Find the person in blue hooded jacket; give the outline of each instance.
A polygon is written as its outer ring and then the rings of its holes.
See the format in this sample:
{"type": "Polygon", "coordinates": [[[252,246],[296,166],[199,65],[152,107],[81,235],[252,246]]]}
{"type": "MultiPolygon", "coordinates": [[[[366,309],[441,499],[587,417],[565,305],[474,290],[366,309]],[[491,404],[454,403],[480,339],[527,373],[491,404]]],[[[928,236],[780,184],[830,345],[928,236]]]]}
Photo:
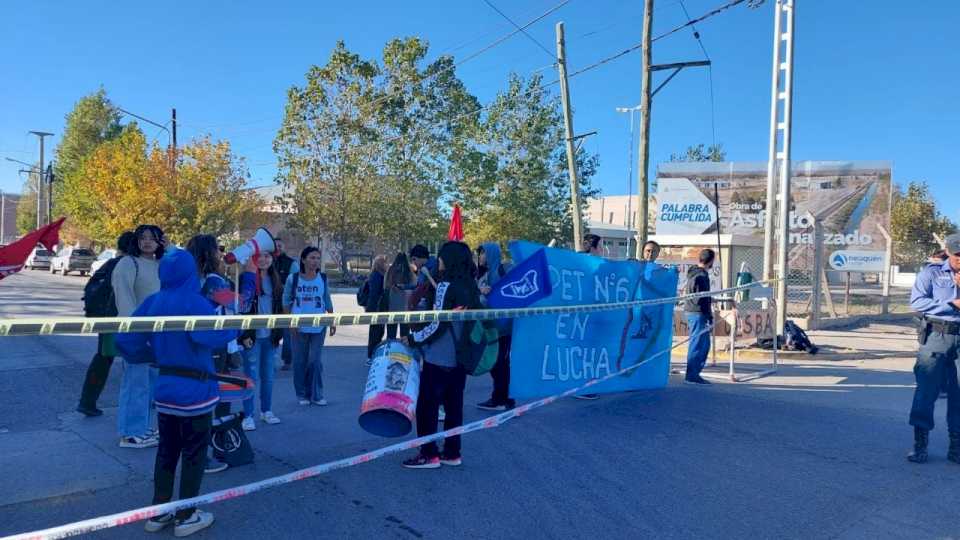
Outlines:
{"type": "MultiPolygon", "coordinates": [[[[170,332],[117,334],[117,346],[126,357],[141,363],[154,363],[160,368],[155,390],[155,403],[158,414],[159,442],[155,464],[153,505],[172,501],[177,464],[181,462],[180,498],[184,499],[198,496],[204,469],[206,452],[211,436],[212,412],[219,401],[219,391],[211,351],[237,338],[236,331],[170,332]]],[[[175,250],[163,257],[159,265],[160,291],[146,298],[133,313],[133,317],[170,316],[214,316],[214,311],[207,299],[200,295],[200,283],[195,260],[188,251],[175,250]]],[[[185,536],[206,528],[213,522],[213,515],[195,508],[155,517],[147,521],[145,527],[148,532],[156,532],[173,523],[177,537],[185,536]]]]}
{"type": "MultiPolygon", "coordinates": [[[[497,360],[490,372],[493,380],[493,390],[490,399],[476,405],[479,409],[491,411],[504,411],[514,408],[516,403],[509,395],[510,379],[510,352],[512,341],[512,321],[507,319],[497,321],[497,327],[500,334],[497,360]]],[[[490,242],[482,244],[477,248],[478,274],[477,282],[484,307],[487,307],[486,297],[491,291],[493,286],[506,274],[509,269],[502,261],[501,248],[497,243],[490,242]]]]}

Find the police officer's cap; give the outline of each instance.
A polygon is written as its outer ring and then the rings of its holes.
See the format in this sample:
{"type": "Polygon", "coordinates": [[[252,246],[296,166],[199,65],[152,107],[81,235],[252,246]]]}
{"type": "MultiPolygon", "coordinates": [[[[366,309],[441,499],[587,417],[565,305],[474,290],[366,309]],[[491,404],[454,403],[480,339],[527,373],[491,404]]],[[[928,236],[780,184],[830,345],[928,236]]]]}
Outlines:
{"type": "Polygon", "coordinates": [[[960,254],[960,233],[956,233],[948,236],[944,239],[945,248],[947,253],[953,255],[960,254]]]}

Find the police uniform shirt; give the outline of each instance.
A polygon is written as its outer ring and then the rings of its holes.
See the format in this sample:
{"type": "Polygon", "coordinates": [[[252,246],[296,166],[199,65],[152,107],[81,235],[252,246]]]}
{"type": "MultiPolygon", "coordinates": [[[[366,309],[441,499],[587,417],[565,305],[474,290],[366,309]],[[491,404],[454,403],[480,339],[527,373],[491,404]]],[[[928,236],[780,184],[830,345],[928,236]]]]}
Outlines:
{"type": "Polygon", "coordinates": [[[945,260],[942,264],[931,264],[924,267],[918,274],[912,289],[910,303],[911,307],[916,311],[930,318],[946,321],[960,323],[960,311],[950,302],[958,298],[958,288],[954,280],[954,272],[950,265],[949,260],[945,260]]]}

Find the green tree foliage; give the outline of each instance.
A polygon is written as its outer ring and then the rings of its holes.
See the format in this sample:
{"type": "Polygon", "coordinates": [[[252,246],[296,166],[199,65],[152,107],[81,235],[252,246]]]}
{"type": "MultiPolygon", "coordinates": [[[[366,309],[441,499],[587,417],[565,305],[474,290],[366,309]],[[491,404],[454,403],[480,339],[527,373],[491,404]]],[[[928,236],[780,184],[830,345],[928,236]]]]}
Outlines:
{"type": "Polygon", "coordinates": [[[127,125],[120,136],[101,144],[83,160],[79,170],[65,179],[63,205],[71,221],[86,237],[104,244],[113,242],[118,235],[143,223],[160,225],[172,241],[183,244],[194,234],[206,233],[218,236],[249,228],[258,222],[258,212],[262,202],[245,189],[247,173],[242,161],[233,155],[228,144],[203,139],[189,143],[178,154],[175,168],[171,166],[170,153],[155,146],[150,146],[136,124],[127,125]]]}
{"type": "MultiPolygon", "coordinates": [[[[292,212],[292,224],[306,232],[327,233],[344,249],[364,243],[374,232],[374,222],[381,218],[377,208],[383,183],[374,165],[378,153],[376,116],[370,105],[376,98],[378,66],[349,51],[342,41],[337,44],[326,65],[310,67],[304,85],[291,87],[288,91],[284,119],[274,142],[274,150],[278,157],[278,183],[283,186],[285,195],[280,202],[288,212],[292,212]]],[[[345,271],[346,259],[342,257],[342,267],[345,271]]]]}
{"type": "Polygon", "coordinates": [[[27,180],[24,182],[20,198],[17,205],[16,212],[16,225],[18,234],[23,235],[37,228],[37,180],[38,178],[36,174],[29,174],[27,180]]]}
{"type": "Polygon", "coordinates": [[[722,144],[716,144],[708,146],[702,143],[695,146],[689,146],[683,154],[671,154],[670,159],[671,162],[722,162],[726,160],[726,154],[722,144]]]}
{"type": "MultiPolygon", "coordinates": [[[[444,229],[452,201],[462,202],[469,241],[523,238],[547,242],[553,239],[566,240],[572,236],[572,218],[559,99],[547,90],[540,76],[527,80],[512,75],[507,87],[485,111],[456,76],[454,60],[446,55],[427,63],[428,46],[416,37],[388,41],[379,60],[363,59],[339,42],[325,65],[311,67],[303,85],[290,88],[283,123],[273,143],[280,168],[277,181],[285,189],[280,203],[293,213],[293,226],[332,237],[347,252],[375,239],[383,246],[400,246],[434,237],[438,229],[444,229]]],[[[597,158],[582,151],[577,155],[581,175],[582,201],[597,193],[590,185],[597,166],[597,158]]]]}
{"type": "Polygon", "coordinates": [[[418,38],[392,39],[384,48],[378,84],[379,93],[373,104],[377,112],[378,143],[382,147],[377,164],[379,174],[382,179],[381,218],[375,234],[386,244],[400,246],[432,236],[431,227],[443,220],[438,205],[447,191],[454,159],[476,121],[480,104],[456,76],[452,57],[442,56],[429,64],[425,62],[429,46],[418,38]]]}
{"type": "MultiPolygon", "coordinates": [[[[54,217],[65,213],[65,209],[62,202],[65,197],[75,197],[77,193],[65,193],[65,187],[82,185],[82,179],[76,178],[84,160],[103,142],[116,138],[121,134],[123,127],[120,123],[120,113],[108,98],[105,90],[101,88],[77,101],[72,110],[66,115],[63,135],[57,147],[53,164],[56,181],[54,185],[54,217]]],[[[65,224],[62,235],[67,239],[76,239],[81,233],[71,215],[65,224]]]]}
{"type": "Polygon", "coordinates": [[[926,182],[910,182],[905,191],[897,187],[894,192],[893,208],[891,214],[891,234],[894,244],[893,257],[894,263],[906,269],[922,265],[933,252],[942,247],[935,241],[934,234],[942,237],[957,231],[957,225],[938,210],[926,182]]]}
{"type": "MultiPolygon", "coordinates": [[[[499,93],[480,119],[468,147],[459,155],[455,189],[455,195],[463,204],[468,240],[473,243],[486,240],[505,241],[521,238],[546,243],[553,239],[564,242],[572,238],[572,212],[569,177],[567,172],[562,115],[559,99],[548,91],[539,75],[526,80],[516,75],[511,75],[506,90],[499,93]]],[[[580,176],[581,202],[597,194],[591,182],[598,165],[598,158],[580,149],[577,159],[580,176]]]]}

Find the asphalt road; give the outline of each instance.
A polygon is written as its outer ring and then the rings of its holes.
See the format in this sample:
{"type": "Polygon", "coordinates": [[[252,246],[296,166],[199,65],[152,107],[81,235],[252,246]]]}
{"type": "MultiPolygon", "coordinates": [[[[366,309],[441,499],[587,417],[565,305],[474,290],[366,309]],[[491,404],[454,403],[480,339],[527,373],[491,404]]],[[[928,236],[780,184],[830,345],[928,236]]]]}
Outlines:
{"type": "MultiPolygon", "coordinates": [[[[197,538],[428,538],[527,539],[552,538],[943,538],[960,536],[960,466],[944,461],[946,438],[942,428],[933,433],[931,463],[912,467],[903,459],[911,439],[905,416],[912,390],[909,334],[889,332],[859,337],[877,349],[898,351],[854,362],[797,361],[775,377],[744,384],[715,384],[708,388],[682,386],[674,379],[666,389],[610,395],[593,402],[564,400],[496,429],[465,436],[463,468],[422,471],[402,470],[397,456],[210,506],[218,522],[197,538]]],[[[95,339],[81,337],[0,337],[0,535],[29,531],[149,504],[154,450],[119,449],[114,431],[119,366],[115,366],[101,405],[107,412],[102,418],[84,419],[73,410],[95,339]]],[[[294,401],[289,372],[281,372],[275,386],[276,411],[283,424],[261,427],[249,435],[257,453],[256,464],[205,477],[203,491],[220,489],[358,453],[393,442],[366,434],[355,424],[365,375],[363,328],[345,328],[329,341],[325,357],[329,407],[298,407],[294,401]]],[[[0,317],[78,313],[82,278],[28,272],[0,281],[0,317]]],[[[467,420],[485,416],[471,405],[485,398],[490,390],[488,377],[468,381],[467,420]]],[[[140,523],[97,533],[90,538],[148,538],[140,523]]],[[[335,298],[338,308],[354,308],[346,295],[335,298]]],[[[943,424],[942,401],[937,420],[943,424]]]]}

